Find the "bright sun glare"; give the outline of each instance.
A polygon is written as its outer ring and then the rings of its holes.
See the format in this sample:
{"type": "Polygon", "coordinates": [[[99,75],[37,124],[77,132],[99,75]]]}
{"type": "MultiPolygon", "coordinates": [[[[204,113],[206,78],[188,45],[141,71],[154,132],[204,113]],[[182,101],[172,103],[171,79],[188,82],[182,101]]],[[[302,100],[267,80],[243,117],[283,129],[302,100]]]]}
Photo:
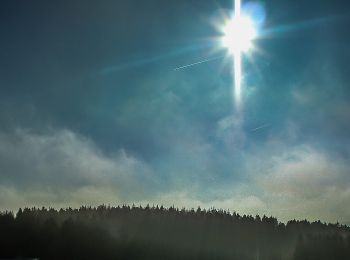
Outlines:
{"type": "Polygon", "coordinates": [[[230,54],[234,57],[234,90],[235,104],[237,109],[240,109],[241,97],[242,71],[242,53],[249,51],[253,46],[252,42],[257,36],[257,31],[253,21],[251,17],[241,13],[241,0],[235,0],[234,2],[235,4],[234,15],[231,19],[227,20],[223,27],[223,32],[222,43],[224,47],[228,49],[230,54]]]}
{"type": "Polygon", "coordinates": [[[224,35],[222,41],[223,45],[229,50],[231,54],[237,54],[248,51],[252,46],[252,42],[257,35],[257,33],[252,20],[251,21],[250,17],[241,15],[242,16],[235,16],[230,20],[226,22],[224,29],[224,35]]]}

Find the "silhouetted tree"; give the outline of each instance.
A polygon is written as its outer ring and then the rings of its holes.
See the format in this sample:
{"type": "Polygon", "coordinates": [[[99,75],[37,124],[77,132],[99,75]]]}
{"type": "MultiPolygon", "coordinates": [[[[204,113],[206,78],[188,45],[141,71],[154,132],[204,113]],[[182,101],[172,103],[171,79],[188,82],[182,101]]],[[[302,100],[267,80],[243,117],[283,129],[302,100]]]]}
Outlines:
{"type": "Polygon", "coordinates": [[[157,205],[143,207],[134,205],[125,205],[114,207],[103,205],[96,208],[85,206],[78,209],[67,208],[58,210],[43,208],[29,208],[19,209],[16,215],[7,211],[0,213],[0,258],[78,259],[241,259],[291,260],[318,259],[350,259],[350,228],[339,223],[331,224],[325,224],[318,221],[313,222],[292,220],[285,225],[273,217],[243,215],[213,208],[206,210],[200,208],[187,210],[183,208],[179,210],[173,206],[169,208],[157,205]]]}

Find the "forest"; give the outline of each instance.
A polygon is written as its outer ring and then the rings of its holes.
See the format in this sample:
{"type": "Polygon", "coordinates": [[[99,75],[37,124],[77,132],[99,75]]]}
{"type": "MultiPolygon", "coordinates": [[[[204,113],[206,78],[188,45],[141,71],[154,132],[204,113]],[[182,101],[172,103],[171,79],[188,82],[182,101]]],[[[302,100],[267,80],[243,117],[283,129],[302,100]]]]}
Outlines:
{"type": "Polygon", "coordinates": [[[174,207],[122,205],[115,207],[102,205],[97,207],[88,207],[84,206],[77,209],[67,208],[58,210],[51,208],[29,208],[19,209],[17,213],[6,211],[0,213],[0,259],[159,259],[234,259],[247,260],[264,259],[268,260],[345,259],[350,259],[350,227],[338,223],[328,224],[319,221],[311,222],[304,220],[291,220],[286,223],[279,222],[275,217],[242,215],[218,209],[179,209],[174,207]]]}

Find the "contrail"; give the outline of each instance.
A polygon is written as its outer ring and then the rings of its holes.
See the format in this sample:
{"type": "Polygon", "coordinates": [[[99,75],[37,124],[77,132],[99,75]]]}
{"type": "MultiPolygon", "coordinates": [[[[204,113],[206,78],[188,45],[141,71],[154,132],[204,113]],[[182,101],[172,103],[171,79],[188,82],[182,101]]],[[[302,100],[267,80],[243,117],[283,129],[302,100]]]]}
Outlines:
{"type": "Polygon", "coordinates": [[[264,124],[260,126],[251,130],[251,132],[254,132],[259,130],[270,126],[270,124],[264,124]]]}
{"type": "Polygon", "coordinates": [[[174,71],[180,70],[190,67],[200,64],[211,61],[219,59],[223,57],[224,56],[219,56],[221,57],[216,57],[203,60],[193,63],[189,64],[174,68],[174,71]]]}

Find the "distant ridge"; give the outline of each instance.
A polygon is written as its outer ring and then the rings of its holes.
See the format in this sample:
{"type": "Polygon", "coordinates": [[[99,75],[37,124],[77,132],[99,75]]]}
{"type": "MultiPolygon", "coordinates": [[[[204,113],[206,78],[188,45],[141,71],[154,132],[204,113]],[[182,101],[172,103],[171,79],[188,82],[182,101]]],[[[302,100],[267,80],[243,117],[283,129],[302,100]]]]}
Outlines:
{"type": "Polygon", "coordinates": [[[11,212],[5,211],[0,214],[0,258],[76,259],[244,259],[264,259],[268,260],[279,259],[350,259],[350,228],[346,225],[322,223],[318,221],[313,222],[292,220],[286,224],[279,222],[275,217],[241,215],[218,209],[178,209],[174,207],[166,208],[162,206],[129,206],[125,205],[114,207],[102,205],[97,207],[91,207],[83,206],[78,209],[67,208],[58,210],[51,208],[31,208],[19,209],[16,216],[11,212]]]}

